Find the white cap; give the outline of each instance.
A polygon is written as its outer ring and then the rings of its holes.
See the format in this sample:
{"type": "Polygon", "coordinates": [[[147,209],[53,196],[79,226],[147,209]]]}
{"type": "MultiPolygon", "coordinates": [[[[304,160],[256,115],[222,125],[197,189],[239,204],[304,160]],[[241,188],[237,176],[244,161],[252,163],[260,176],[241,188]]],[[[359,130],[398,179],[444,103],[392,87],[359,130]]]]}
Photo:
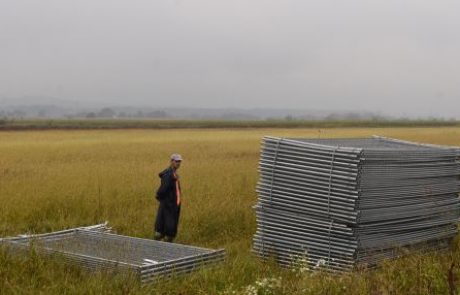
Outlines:
{"type": "Polygon", "coordinates": [[[170,160],[178,161],[182,161],[182,156],[179,154],[172,154],[170,158],[172,159],[170,160]]]}

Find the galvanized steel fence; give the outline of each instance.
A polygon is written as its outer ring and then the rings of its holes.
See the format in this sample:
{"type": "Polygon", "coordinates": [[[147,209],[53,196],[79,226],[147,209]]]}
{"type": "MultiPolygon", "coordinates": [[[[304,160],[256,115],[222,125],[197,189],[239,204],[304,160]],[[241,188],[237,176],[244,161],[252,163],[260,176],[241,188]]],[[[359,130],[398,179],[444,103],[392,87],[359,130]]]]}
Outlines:
{"type": "Polygon", "coordinates": [[[401,247],[416,249],[435,249],[447,247],[449,242],[457,233],[457,224],[460,219],[460,203],[458,195],[460,188],[460,148],[420,144],[381,137],[342,139],[285,139],[287,138],[263,137],[259,166],[260,178],[257,188],[259,198],[256,206],[257,228],[253,241],[253,251],[261,257],[273,257],[283,264],[291,265],[303,261],[309,268],[321,266],[331,270],[343,271],[362,266],[372,267],[383,259],[397,256],[401,247]]]}
{"type": "Polygon", "coordinates": [[[142,283],[151,282],[158,278],[187,273],[201,268],[206,265],[213,264],[223,260],[226,252],[222,249],[216,250],[184,245],[151,240],[113,234],[105,224],[77,228],[44,234],[32,235],[23,235],[16,237],[0,239],[0,243],[16,253],[21,253],[33,246],[40,253],[47,255],[56,254],[69,262],[92,270],[129,271],[137,275],[142,283]]]}

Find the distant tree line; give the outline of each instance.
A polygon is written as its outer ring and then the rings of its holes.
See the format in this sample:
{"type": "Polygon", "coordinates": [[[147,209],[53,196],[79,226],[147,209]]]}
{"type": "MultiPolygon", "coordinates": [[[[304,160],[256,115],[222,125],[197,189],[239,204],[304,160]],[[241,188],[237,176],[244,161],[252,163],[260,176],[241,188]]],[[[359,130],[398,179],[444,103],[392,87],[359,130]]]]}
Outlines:
{"type": "Polygon", "coordinates": [[[379,122],[408,120],[451,121],[456,121],[456,118],[422,117],[418,118],[398,117],[391,117],[371,112],[321,112],[317,113],[313,112],[306,114],[283,113],[271,115],[266,115],[255,112],[240,110],[228,110],[224,109],[211,111],[196,109],[182,110],[168,109],[167,111],[155,109],[105,107],[98,109],[65,109],[54,106],[42,107],[29,106],[14,108],[0,108],[0,120],[21,119],[125,119],[170,119],[193,120],[222,120],[227,121],[238,120],[242,121],[246,120],[262,121],[260,120],[275,121],[281,120],[294,123],[300,121],[374,121],[379,122]]]}
{"type": "Polygon", "coordinates": [[[15,118],[23,118],[27,117],[27,112],[20,110],[16,110],[8,111],[0,110],[0,119],[15,118]]]}
{"type": "Polygon", "coordinates": [[[97,111],[90,111],[73,113],[69,113],[65,115],[56,115],[44,109],[34,110],[36,111],[22,110],[19,109],[15,110],[0,110],[0,119],[14,119],[37,118],[41,118],[64,117],[68,119],[77,119],[86,118],[90,119],[101,118],[107,119],[126,118],[137,118],[164,119],[171,118],[167,112],[161,110],[147,111],[135,111],[131,112],[123,111],[116,111],[110,108],[103,108],[97,111]]]}
{"type": "Polygon", "coordinates": [[[117,112],[110,108],[104,108],[96,112],[91,112],[79,113],[74,117],[85,118],[153,118],[164,119],[170,117],[165,111],[159,110],[146,112],[140,111],[132,112],[134,113],[123,111],[117,112]]]}

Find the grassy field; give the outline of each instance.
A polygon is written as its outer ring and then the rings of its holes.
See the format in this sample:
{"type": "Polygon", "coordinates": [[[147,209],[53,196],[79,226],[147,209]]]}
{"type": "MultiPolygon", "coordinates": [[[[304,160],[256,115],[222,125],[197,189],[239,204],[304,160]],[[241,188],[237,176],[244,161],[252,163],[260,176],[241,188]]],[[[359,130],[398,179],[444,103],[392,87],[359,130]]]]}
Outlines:
{"type": "Polygon", "coordinates": [[[193,120],[159,119],[55,119],[0,119],[0,130],[54,130],[58,129],[65,130],[100,129],[194,129],[211,128],[215,129],[226,128],[340,128],[361,127],[372,128],[385,127],[389,128],[396,127],[460,127],[460,121],[450,120],[342,120],[284,120],[278,119],[256,120],[193,120]]]}
{"type": "Polygon", "coordinates": [[[460,243],[456,241],[449,252],[424,255],[414,254],[398,260],[384,263],[378,271],[361,271],[334,277],[323,273],[305,273],[283,269],[270,262],[262,263],[251,255],[251,239],[256,227],[254,212],[251,207],[256,203],[255,187],[258,177],[257,169],[261,136],[266,135],[297,137],[350,137],[369,136],[374,134],[429,143],[460,145],[460,127],[404,128],[256,129],[93,130],[6,131],[0,132],[0,236],[15,235],[27,232],[44,232],[108,221],[118,233],[151,239],[153,222],[157,204],[153,194],[159,182],[157,173],[168,165],[168,156],[174,152],[180,152],[185,160],[180,171],[183,190],[183,207],[177,242],[215,248],[226,248],[228,255],[226,262],[215,268],[203,270],[194,274],[142,287],[133,278],[126,276],[115,277],[105,273],[88,273],[76,267],[59,264],[59,258],[48,260],[32,252],[24,258],[13,257],[4,250],[0,250],[0,294],[205,294],[448,294],[456,288],[460,281],[456,281],[460,256],[460,243]]]}

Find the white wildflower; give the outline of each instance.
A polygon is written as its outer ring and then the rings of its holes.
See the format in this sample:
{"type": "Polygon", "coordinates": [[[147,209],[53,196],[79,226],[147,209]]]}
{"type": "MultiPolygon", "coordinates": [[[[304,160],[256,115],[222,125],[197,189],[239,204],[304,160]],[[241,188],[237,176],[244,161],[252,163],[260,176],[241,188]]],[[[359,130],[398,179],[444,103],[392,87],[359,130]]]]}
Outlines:
{"type": "Polygon", "coordinates": [[[326,265],[326,260],[324,259],[319,259],[316,264],[315,267],[315,269],[320,267],[326,265]]]}

